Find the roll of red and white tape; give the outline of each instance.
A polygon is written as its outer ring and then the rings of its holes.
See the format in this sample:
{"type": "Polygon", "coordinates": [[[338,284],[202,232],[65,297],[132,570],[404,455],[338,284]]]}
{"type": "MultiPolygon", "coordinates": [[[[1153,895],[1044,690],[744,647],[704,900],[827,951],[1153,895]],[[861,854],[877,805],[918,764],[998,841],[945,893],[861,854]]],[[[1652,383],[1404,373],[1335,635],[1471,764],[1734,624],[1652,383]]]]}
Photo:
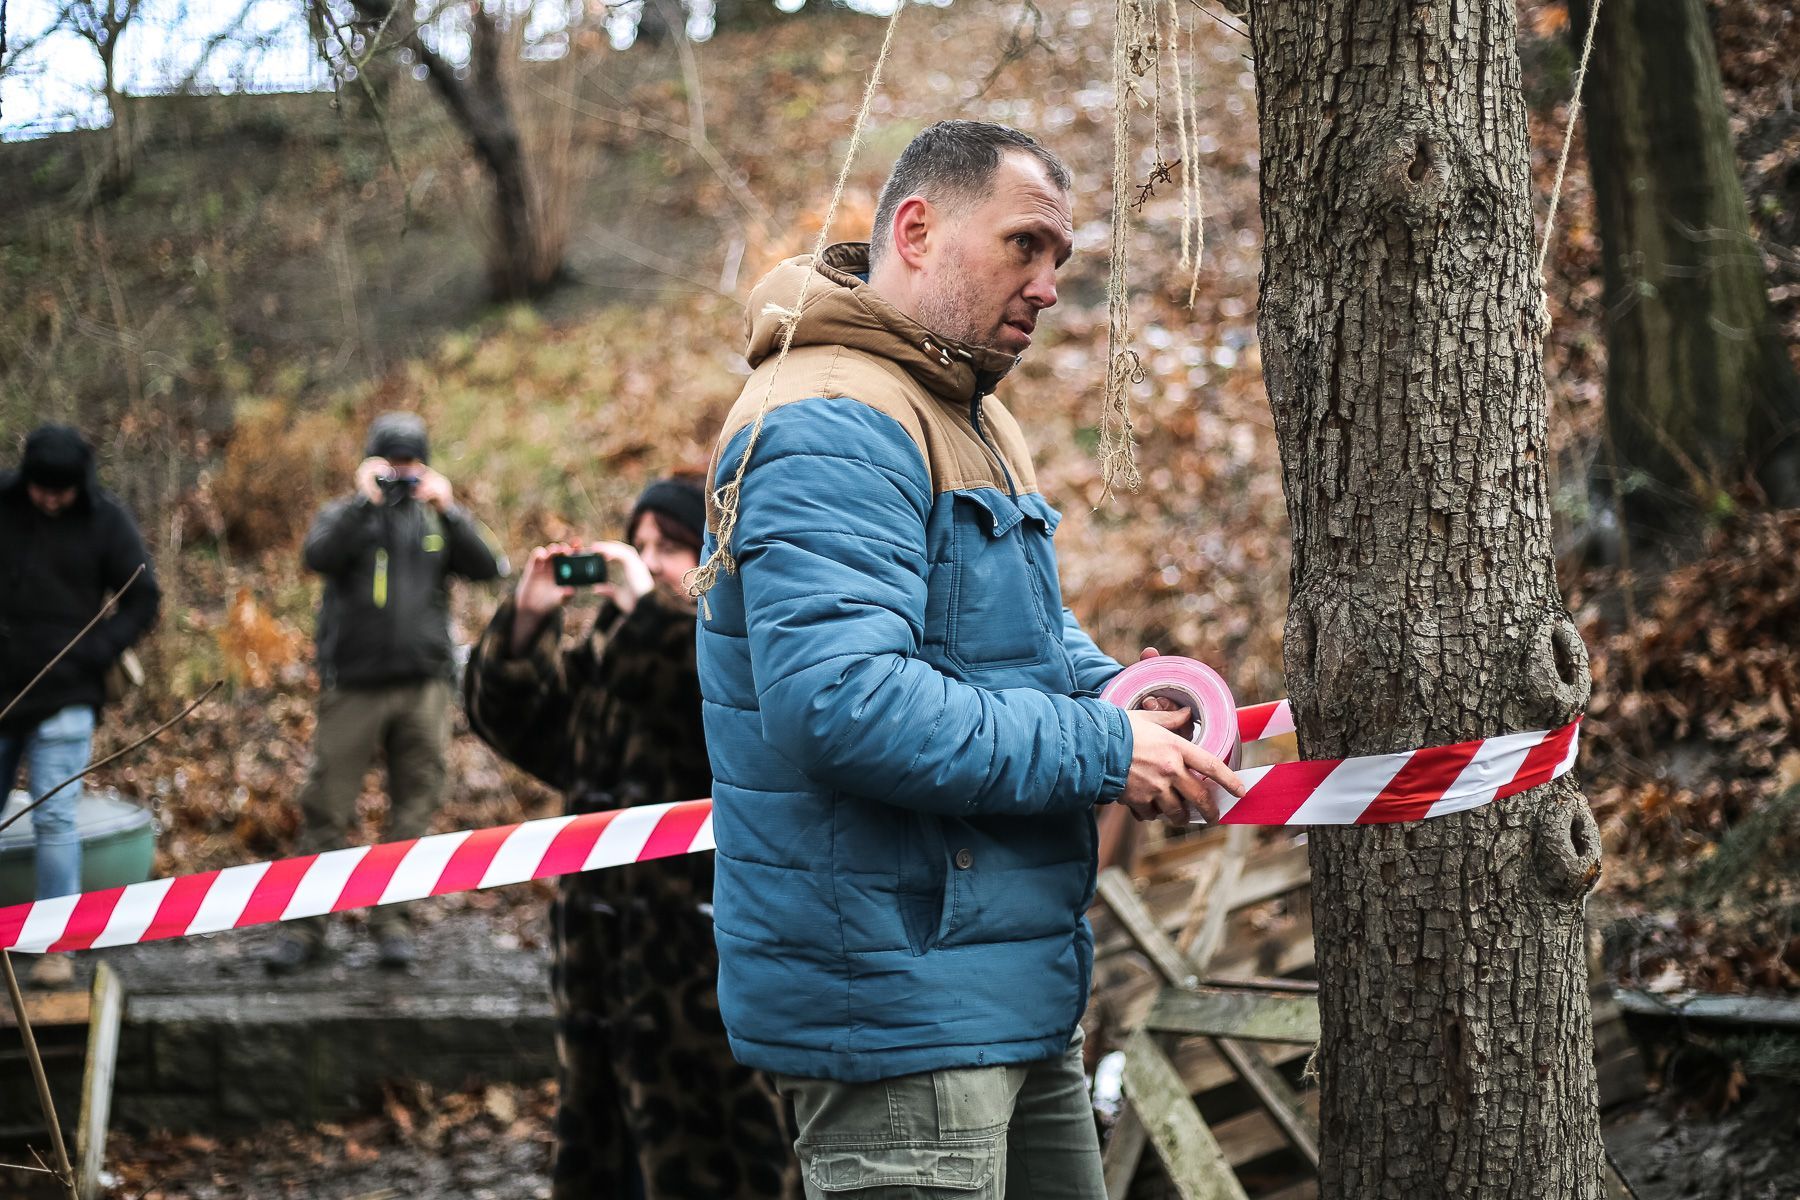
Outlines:
{"type": "Polygon", "coordinates": [[[1195,660],[1176,656],[1160,656],[1138,661],[1117,675],[1101,693],[1101,698],[1128,711],[1142,709],[1145,701],[1153,697],[1168,700],[1192,711],[1194,718],[1192,742],[1235,769],[1240,761],[1240,716],[1228,686],[1215,670],[1195,660]]]}

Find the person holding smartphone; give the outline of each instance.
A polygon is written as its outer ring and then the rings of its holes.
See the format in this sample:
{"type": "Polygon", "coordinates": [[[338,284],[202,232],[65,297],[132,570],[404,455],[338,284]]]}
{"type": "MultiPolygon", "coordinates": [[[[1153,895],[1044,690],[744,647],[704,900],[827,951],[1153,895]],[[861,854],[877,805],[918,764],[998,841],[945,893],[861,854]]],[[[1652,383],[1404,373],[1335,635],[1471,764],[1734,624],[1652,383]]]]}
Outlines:
{"type": "MultiPolygon", "coordinates": [[[[559,1200],[643,1196],[648,1200],[800,1196],[798,1170],[771,1082],[732,1060],[716,1001],[717,960],[711,925],[712,855],[689,855],[561,878],[552,911],[552,989],[557,1022],[559,1092],[552,1196],[559,1200]]],[[[698,564],[706,497],[691,480],[663,479],[644,490],[626,522],[629,543],[552,544],[532,551],[513,597],[500,607],[471,656],[464,678],[465,707],[473,730],[509,760],[565,793],[570,813],[703,798],[711,788],[695,661],[695,608],[683,581],[698,564]],[[601,598],[597,617],[584,635],[565,644],[565,611],[578,585],[601,598]]]]}

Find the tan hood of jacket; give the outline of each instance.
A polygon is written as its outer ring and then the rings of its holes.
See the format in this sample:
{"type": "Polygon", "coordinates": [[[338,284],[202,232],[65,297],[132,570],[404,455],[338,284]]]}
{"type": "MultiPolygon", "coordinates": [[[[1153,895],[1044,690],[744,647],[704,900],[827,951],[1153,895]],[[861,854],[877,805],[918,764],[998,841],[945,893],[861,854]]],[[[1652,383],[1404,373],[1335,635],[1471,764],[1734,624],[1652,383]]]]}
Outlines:
{"type": "MultiPolygon", "coordinates": [[[[950,402],[967,405],[978,391],[985,396],[1017,364],[1018,357],[941,338],[906,316],[857,276],[869,271],[867,243],[839,243],[827,248],[808,288],[793,343],[795,349],[810,346],[840,346],[879,356],[901,366],[931,393],[950,402]]],[[[801,256],[781,262],[752,291],[746,313],[747,359],[755,368],[779,352],[783,322],[800,291],[802,279],[812,267],[812,256],[801,256]]]]}
{"type": "Polygon", "coordinates": [[[718,455],[766,404],[770,410],[811,398],[852,398],[898,421],[921,450],[935,491],[988,487],[1019,492],[1036,491],[1035,473],[1023,434],[1003,403],[988,394],[1018,361],[1018,357],[941,338],[898,311],[856,275],[867,270],[867,244],[845,242],[828,248],[810,283],[789,356],[775,372],[784,321],[812,264],[810,255],[783,261],[753,289],[747,311],[747,357],[753,369],[718,438],[709,488],[708,525],[717,528],[710,493],[723,481],[716,478],[718,455]]]}

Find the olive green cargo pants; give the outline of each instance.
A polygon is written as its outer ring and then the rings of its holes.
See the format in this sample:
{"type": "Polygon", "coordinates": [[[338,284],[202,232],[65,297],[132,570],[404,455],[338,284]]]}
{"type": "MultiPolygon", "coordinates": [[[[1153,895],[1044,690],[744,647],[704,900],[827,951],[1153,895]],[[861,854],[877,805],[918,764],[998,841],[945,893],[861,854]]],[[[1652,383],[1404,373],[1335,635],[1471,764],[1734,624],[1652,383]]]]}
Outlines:
{"type": "MultiPolygon", "coordinates": [[[[451,685],[447,680],[431,679],[367,688],[325,688],[320,697],[312,763],[300,796],[302,827],[297,853],[312,854],[343,848],[358,824],[357,803],[366,773],[379,751],[385,756],[389,798],[388,818],[380,840],[403,840],[424,835],[443,797],[451,722],[451,685]]],[[[369,930],[378,937],[406,929],[410,919],[403,904],[371,909],[369,930]]],[[[325,917],[292,922],[286,927],[298,937],[316,944],[324,939],[325,917]]]]}
{"type": "Polygon", "coordinates": [[[1097,1132],[1082,1062],[1080,1029],[1061,1058],[1026,1064],[937,1070],[865,1084],[777,1076],[778,1090],[794,1102],[799,1134],[796,1144],[809,1200],[1104,1200],[1105,1194],[1097,1132]]]}

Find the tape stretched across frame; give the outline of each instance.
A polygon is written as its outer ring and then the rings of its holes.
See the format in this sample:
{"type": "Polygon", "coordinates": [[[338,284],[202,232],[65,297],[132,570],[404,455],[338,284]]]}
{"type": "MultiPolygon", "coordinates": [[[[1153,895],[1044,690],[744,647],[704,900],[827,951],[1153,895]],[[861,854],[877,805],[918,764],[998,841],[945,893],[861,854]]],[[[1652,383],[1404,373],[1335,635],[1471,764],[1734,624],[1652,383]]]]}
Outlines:
{"type": "MultiPolygon", "coordinates": [[[[510,884],[714,849],[710,799],[549,818],[257,863],[0,908],[0,948],[37,953],[96,949],[234,929],[510,884]]],[[[1249,789],[1241,800],[1218,792],[1222,824],[1288,825],[1381,823],[1426,819],[1472,809],[1548,782],[1570,770],[1576,755],[1579,720],[1555,730],[1508,735],[1393,754],[1300,762],[1239,770],[1249,789]]],[[[1222,679],[1193,660],[1165,656],[1134,664],[1109,684],[1105,697],[1128,708],[1159,694],[1195,708],[1197,741],[1235,763],[1239,746],[1295,730],[1287,700],[1234,709],[1222,679]]]]}

